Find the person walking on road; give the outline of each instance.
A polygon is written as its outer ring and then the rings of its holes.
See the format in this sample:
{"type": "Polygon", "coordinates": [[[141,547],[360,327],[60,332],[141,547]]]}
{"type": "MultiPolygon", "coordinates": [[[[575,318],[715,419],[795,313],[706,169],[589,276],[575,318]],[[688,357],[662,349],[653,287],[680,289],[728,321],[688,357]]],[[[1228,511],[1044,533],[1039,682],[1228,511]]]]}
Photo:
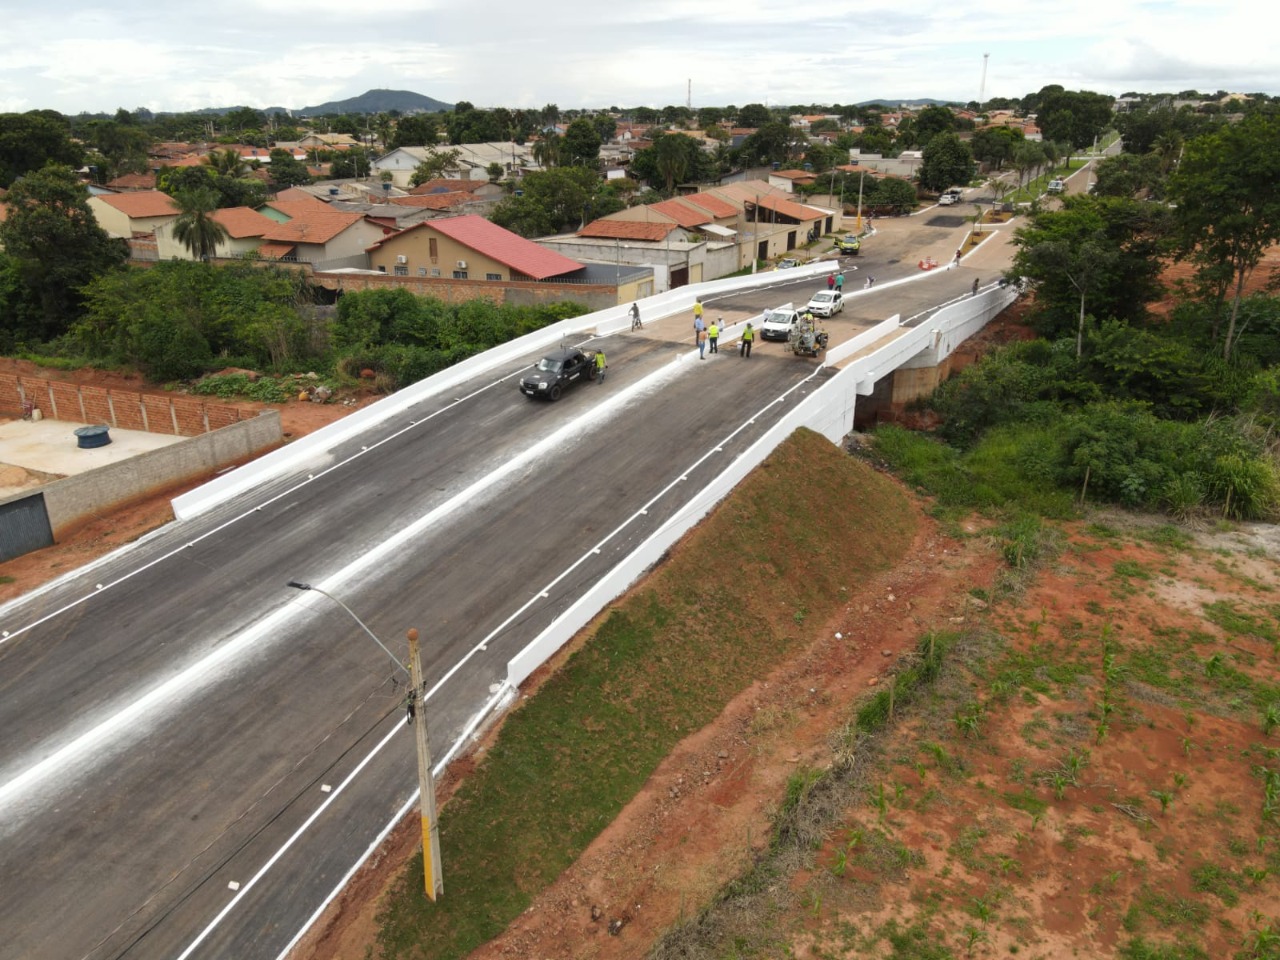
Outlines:
{"type": "Polygon", "coordinates": [[[703,306],[700,298],[697,298],[693,307],[694,323],[694,327],[695,333],[703,328],[703,306]]]}
{"type": "Polygon", "coordinates": [[[827,279],[827,287],[829,291],[834,289],[836,283],[835,274],[831,272],[827,279]]]}
{"type": "Polygon", "coordinates": [[[631,317],[631,330],[641,329],[643,326],[640,315],[638,304],[633,302],[629,312],[631,317]]]}
{"type": "Polygon", "coordinates": [[[714,354],[718,352],[718,341],[722,319],[718,316],[711,324],[708,330],[709,352],[714,354]]]}
{"type": "Polygon", "coordinates": [[[707,340],[707,333],[704,331],[699,331],[696,335],[696,339],[700,360],[704,360],[707,340]]]}
{"type": "Polygon", "coordinates": [[[975,278],[972,285],[972,292],[971,296],[976,296],[979,290],[980,282],[978,278],[975,278]]]}
{"type": "Polygon", "coordinates": [[[740,356],[746,358],[750,358],[751,349],[755,334],[752,324],[748,322],[742,334],[740,344],[740,356]]]}
{"type": "Polygon", "coordinates": [[[597,350],[595,356],[595,368],[597,381],[602,384],[604,381],[607,367],[605,354],[603,350],[597,350]]]}
{"type": "Polygon", "coordinates": [[[839,272],[835,278],[835,288],[836,292],[842,292],[844,280],[844,276],[843,272],[839,272]]]}
{"type": "Polygon", "coordinates": [[[953,265],[958,266],[960,263],[962,255],[962,250],[958,248],[954,256],[953,265]]]}

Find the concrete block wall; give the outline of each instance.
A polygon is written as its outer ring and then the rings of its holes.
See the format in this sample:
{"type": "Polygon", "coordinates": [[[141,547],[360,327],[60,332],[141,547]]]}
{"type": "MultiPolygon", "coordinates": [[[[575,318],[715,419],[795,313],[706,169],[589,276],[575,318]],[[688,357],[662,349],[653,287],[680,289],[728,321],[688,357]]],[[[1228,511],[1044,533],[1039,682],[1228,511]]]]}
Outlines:
{"type": "Polygon", "coordinates": [[[255,417],[255,412],[242,410],[233,406],[180,395],[169,396],[118,390],[0,372],[0,414],[15,417],[22,416],[24,400],[32,403],[46,418],[173,435],[196,436],[255,417]]]}
{"type": "Polygon", "coordinates": [[[282,442],[282,431],[279,411],[269,410],[249,419],[77,475],[52,482],[42,487],[50,524],[56,541],[98,514],[253,458],[282,442]]]}
{"type": "Polygon", "coordinates": [[[561,301],[571,301],[585,304],[592,309],[603,309],[617,304],[618,296],[616,288],[608,285],[521,281],[488,282],[484,281],[386,275],[326,273],[318,270],[313,276],[314,282],[331,290],[348,291],[404,288],[417,295],[432,297],[450,303],[460,303],[476,299],[488,299],[498,304],[536,305],[561,301]]]}

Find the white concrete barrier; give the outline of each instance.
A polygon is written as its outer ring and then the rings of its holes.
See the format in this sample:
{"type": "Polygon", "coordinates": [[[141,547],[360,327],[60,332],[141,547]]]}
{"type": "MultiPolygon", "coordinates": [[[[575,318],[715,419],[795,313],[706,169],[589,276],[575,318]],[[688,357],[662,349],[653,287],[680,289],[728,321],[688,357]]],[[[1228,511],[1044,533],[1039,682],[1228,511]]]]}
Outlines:
{"type": "MultiPolygon", "coordinates": [[[[520,357],[552,347],[564,337],[593,333],[604,336],[630,329],[629,303],[558,322],[467,359],[403,389],[320,430],[296,440],[279,449],[172,500],[173,510],[179,521],[195,517],[271,479],[318,458],[342,442],[384,422],[416,404],[450,390],[461,383],[516,361],[520,357]]],[[[692,308],[695,298],[727,292],[757,288],[800,277],[817,275],[830,269],[830,263],[818,261],[780,272],[772,271],[682,287],[639,301],[642,316],[657,319],[692,308]]]]}
{"type": "MultiPolygon", "coordinates": [[[[994,287],[976,297],[968,297],[944,309],[926,323],[875,352],[850,363],[797,404],[710,483],[692,497],[671,518],[596,583],[509,662],[506,684],[514,690],[614,599],[622,594],[797,428],[807,426],[838,445],[852,429],[857,395],[870,393],[876,379],[887,374],[916,352],[950,345],[941,358],[1016,299],[1016,288],[994,287]]],[[[898,328],[899,318],[894,315],[824,356],[823,366],[833,365],[898,328]]]]}

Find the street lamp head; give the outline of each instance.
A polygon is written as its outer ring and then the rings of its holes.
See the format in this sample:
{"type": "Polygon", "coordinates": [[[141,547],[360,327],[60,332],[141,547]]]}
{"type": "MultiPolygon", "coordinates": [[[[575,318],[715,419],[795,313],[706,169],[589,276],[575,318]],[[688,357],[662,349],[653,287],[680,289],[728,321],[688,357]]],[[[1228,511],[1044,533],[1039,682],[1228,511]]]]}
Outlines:
{"type": "Polygon", "coordinates": [[[313,589],[310,584],[301,582],[296,580],[291,580],[287,582],[287,586],[296,589],[305,591],[313,589]]]}

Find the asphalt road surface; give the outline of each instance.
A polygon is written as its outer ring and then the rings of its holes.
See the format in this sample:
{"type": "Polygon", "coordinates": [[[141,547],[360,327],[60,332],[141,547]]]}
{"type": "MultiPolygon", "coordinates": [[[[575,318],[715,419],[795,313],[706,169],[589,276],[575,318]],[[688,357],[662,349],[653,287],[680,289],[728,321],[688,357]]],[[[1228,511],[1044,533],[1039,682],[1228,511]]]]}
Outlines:
{"type": "MultiPolygon", "coordinates": [[[[671,362],[692,337],[683,319],[671,318],[636,334],[604,338],[611,369],[605,384],[579,384],[555,404],[527,401],[515,379],[536,357],[407,411],[392,422],[197,519],[174,525],[0,611],[0,958],[275,958],[403,806],[416,788],[415,755],[404,722],[404,683],[396,664],[330,599],[286,588],[290,578],[316,583],[339,597],[402,659],[406,628],[420,630],[435,754],[452,744],[504,677],[507,661],[676,508],[817,384],[817,366],[760,341],[750,361],[729,350],[703,361],[671,362]],[[695,470],[691,466],[716,446],[724,448],[695,470]]],[[[852,298],[838,325],[851,329],[959,294],[971,280],[958,275],[852,298]]],[[[711,302],[717,308],[753,311],[788,300],[804,301],[823,281],[786,282],[777,287],[711,302]]],[[[845,285],[870,268],[883,281],[915,270],[872,240],[845,285]]]]}

